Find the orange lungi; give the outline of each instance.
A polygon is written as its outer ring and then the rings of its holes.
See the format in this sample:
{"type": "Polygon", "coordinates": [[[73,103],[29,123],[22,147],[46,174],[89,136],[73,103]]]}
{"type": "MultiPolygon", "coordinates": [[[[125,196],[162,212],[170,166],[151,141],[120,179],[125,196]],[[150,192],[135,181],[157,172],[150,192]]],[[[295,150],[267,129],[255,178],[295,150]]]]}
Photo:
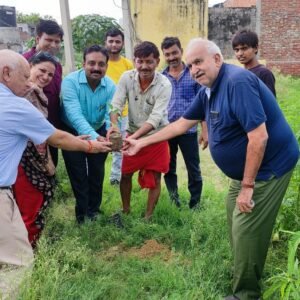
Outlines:
{"type": "Polygon", "coordinates": [[[143,188],[155,188],[156,184],[155,181],[154,172],[163,173],[168,173],[169,169],[170,156],[168,142],[164,141],[142,148],[136,155],[130,156],[123,156],[122,165],[122,174],[135,173],[133,172],[139,171],[138,181],[142,189],[143,188]]]}

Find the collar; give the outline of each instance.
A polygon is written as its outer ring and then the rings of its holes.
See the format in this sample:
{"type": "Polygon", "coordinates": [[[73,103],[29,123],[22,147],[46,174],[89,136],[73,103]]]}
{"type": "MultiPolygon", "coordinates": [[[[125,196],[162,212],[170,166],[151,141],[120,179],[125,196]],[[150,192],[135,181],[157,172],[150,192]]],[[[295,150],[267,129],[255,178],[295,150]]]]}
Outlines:
{"type": "MultiPolygon", "coordinates": [[[[154,76],[154,77],[152,81],[145,91],[144,92],[150,88],[152,86],[156,84],[158,79],[159,74],[156,70],[154,76]]],[[[138,71],[137,70],[136,73],[134,75],[134,79],[137,83],[140,88],[139,75],[138,71]]]]}
{"type": "MultiPolygon", "coordinates": [[[[169,73],[169,68],[171,67],[167,66],[162,72],[162,74],[167,75],[165,76],[170,76],[169,73]]],[[[184,62],[182,62],[182,63],[184,67],[182,74],[182,75],[189,71],[188,67],[186,66],[184,62]]]]}
{"type": "Polygon", "coordinates": [[[2,83],[0,83],[0,88],[5,90],[10,93],[13,94],[13,93],[7,86],[2,83]]]}
{"type": "Polygon", "coordinates": [[[224,75],[226,66],[228,64],[224,63],[223,63],[220,69],[217,77],[210,89],[212,94],[213,93],[217,90],[217,89],[220,84],[220,82],[221,82],[224,75]]]}
{"type": "MultiPolygon", "coordinates": [[[[79,83],[82,84],[87,84],[88,86],[88,83],[85,71],[83,68],[79,70],[79,83]]],[[[101,87],[105,87],[106,85],[105,75],[101,80],[97,87],[98,89],[101,85],[101,87]]]]}

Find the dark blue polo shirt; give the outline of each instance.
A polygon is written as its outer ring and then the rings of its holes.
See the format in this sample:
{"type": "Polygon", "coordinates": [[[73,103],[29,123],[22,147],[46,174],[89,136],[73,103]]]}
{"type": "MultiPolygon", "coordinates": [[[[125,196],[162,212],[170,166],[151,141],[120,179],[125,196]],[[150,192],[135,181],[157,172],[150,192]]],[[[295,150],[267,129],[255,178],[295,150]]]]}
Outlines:
{"type": "Polygon", "coordinates": [[[208,128],[209,140],[209,145],[212,157],[220,169],[229,177],[233,179],[242,180],[244,172],[248,139],[246,134],[265,122],[269,138],[267,144],[264,157],[260,168],[257,175],[256,180],[267,180],[272,176],[279,177],[283,175],[294,167],[299,157],[299,149],[298,144],[294,135],[283,115],[274,96],[268,88],[252,73],[242,68],[224,63],[221,68],[217,78],[210,90],[211,94],[209,100],[208,98],[205,89],[201,89],[197,95],[195,100],[191,106],[182,117],[191,120],[206,120],[208,128]]]}

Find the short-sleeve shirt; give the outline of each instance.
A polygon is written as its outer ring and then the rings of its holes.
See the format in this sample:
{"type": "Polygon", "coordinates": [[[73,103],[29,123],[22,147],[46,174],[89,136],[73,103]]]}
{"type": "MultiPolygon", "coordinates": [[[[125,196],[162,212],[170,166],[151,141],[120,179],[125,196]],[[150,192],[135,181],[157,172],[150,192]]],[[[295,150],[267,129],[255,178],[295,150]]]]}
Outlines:
{"type": "MultiPolygon", "coordinates": [[[[49,84],[45,87],[44,86],[43,90],[48,100],[48,118],[47,118],[51,124],[53,124],[56,128],[60,128],[60,95],[62,76],[62,67],[60,63],[57,63],[56,66],[55,72],[53,78],[49,84]]],[[[34,47],[27,52],[22,55],[28,60],[37,53],[36,48],[34,47]]]]}
{"type": "MultiPolygon", "coordinates": [[[[80,135],[91,135],[91,139],[96,139],[99,135],[96,131],[101,128],[104,124],[109,122],[109,117],[110,105],[115,89],[115,85],[111,79],[106,76],[102,78],[97,88],[93,91],[89,85],[86,77],[85,70],[82,69],[71,73],[65,77],[62,83],[61,97],[62,99],[62,121],[71,128],[75,130],[80,135]]],[[[105,127],[109,127],[109,123],[108,125],[105,127]]]]}
{"type": "MultiPolygon", "coordinates": [[[[121,56],[119,60],[118,61],[114,61],[108,60],[108,67],[106,73],[107,76],[111,78],[114,82],[116,84],[118,83],[121,76],[125,71],[128,71],[134,68],[133,63],[128,59],[122,56],[121,56]]],[[[128,115],[128,105],[127,102],[122,112],[122,117],[124,117],[128,115]]]]}
{"type": "Polygon", "coordinates": [[[40,144],[44,142],[54,133],[55,129],[35,107],[27,100],[23,98],[15,96],[10,89],[0,83],[0,186],[10,186],[15,182],[17,174],[17,169],[23,153],[26,147],[28,140],[32,140],[36,144],[40,144]]]}
{"type": "Polygon", "coordinates": [[[268,88],[255,75],[248,71],[236,66],[230,65],[224,63],[221,68],[217,78],[208,93],[205,89],[200,90],[195,100],[183,117],[190,120],[206,120],[208,128],[210,150],[214,160],[221,170],[229,177],[233,179],[239,180],[243,179],[248,141],[247,133],[253,130],[265,122],[268,135],[268,140],[263,159],[257,175],[256,180],[267,180],[273,176],[278,177],[283,175],[294,167],[299,157],[299,149],[297,141],[281,110],[274,96],[268,88]]]}
{"type": "Polygon", "coordinates": [[[266,86],[271,90],[275,97],[276,97],[275,82],[275,78],[272,72],[262,64],[260,64],[248,70],[255,74],[259,79],[263,81],[266,86]]]}
{"type": "Polygon", "coordinates": [[[165,76],[157,72],[156,71],[152,81],[148,88],[143,91],[140,87],[138,71],[134,69],[124,73],[121,77],[112,101],[113,110],[116,110],[120,115],[127,99],[129,104],[128,123],[128,132],[133,133],[137,131],[146,122],[152,125],[154,129],[147,134],[148,135],[153,133],[168,124],[167,113],[167,108],[170,98],[172,90],[171,84],[165,76]]]}
{"type": "MultiPolygon", "coordinates": [[[[179,119],[189,107],[193,101],[198,92],[201,87],[202,86],[192,79],[188,67],[184,65],[184,68],[182,73],[177,80],[169,74],[169,66],[162,72],[170,81],[172,85],[172,92],[170,100],[168,106],[168,118],[169,122],[173,122],[179,119]]],[[[187,131],[187,133],[193,133],[197,132],[197,125],[187,131]]]]}

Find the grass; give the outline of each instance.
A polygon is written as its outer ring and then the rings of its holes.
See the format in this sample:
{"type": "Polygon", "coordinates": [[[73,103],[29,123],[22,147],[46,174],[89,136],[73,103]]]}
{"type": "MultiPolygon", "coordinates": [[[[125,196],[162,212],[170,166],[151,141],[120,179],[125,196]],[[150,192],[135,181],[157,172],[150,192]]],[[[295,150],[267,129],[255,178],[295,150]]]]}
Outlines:
{"type": "MultiPolygon", "coordinates": [[[[61,160],[58,171],[59,183],[56,198],[48,212],[46,228],[39,244],[32,276],[26,279],[20,294],[20,299],[139,299],[201,299],[199,300],[220,299],[230,293],[232,258],[228,240],[224,202],[228,181],[214,165],[207,150],[200,154],[204,185],[201,210],[190,211],[187,205],[188,201],[187,182],[184,165],[181,158],[178,168],[180,191],[184,204],[180,211],[170,202],[164,186],[152,220],[146,223],[140,216],[144,212],[147,193],[134,184],[132,199],[132,214],[123,217],[125,229],[118,229],[109,222],[109,217],[120,209],[120,198],[118,190],[110,186],[108,180],[111,161],[110,155],[107,162],[102,208],[105,213],[95,222],[89,222],[80,227],[76,225],[74,215],[74,201],[64,167],[61,160]]],[[[295,133],[300,133],[299,115],[300,109],[300,79],[277,75],[278,101],[295,133]]],[[[276,234],[282,228],[293,231],[300,230],[299,220],[300,214],[297,210],[297,189],[299,185],[300,171],[298,166],[284,201],[276,227],[276,234]]],[[[264,274],[263,285],[266,289],[269,285],[267,279],[279,273],[278,268],[284,269],[286,265],[288,243],[285,235],[279,234],[279,238],[271,244],[264,274]]]]}

